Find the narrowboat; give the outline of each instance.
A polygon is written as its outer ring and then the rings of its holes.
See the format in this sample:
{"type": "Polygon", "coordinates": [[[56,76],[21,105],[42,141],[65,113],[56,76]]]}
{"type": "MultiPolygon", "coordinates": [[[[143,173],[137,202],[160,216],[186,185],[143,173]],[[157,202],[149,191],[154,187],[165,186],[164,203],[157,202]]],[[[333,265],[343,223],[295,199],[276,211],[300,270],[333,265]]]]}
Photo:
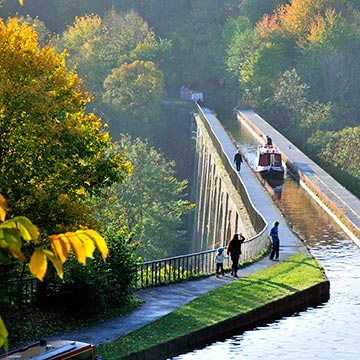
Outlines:
{"type": "Polygon", "coordinates": [[[257,148],[257,155],[255,161],[255,169],[263,178],[276,179],[282,179],[284,176],[284,167],[282,163],[282,155],[279,149],[274,145],[270,145],[264,144],[266,145],[259,145],[257,148]]]}

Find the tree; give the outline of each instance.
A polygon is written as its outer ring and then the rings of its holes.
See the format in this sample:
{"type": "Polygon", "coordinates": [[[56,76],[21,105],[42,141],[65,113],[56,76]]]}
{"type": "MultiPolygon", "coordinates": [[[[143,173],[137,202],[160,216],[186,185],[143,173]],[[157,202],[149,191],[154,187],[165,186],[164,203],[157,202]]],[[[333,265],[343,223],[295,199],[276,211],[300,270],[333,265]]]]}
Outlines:
{"type": "MultiPolygon", "coordinates": [[[[140,129],[148,123],[156,121],[160,118],[160,101],[164,95],[164,82],[162,73],[153,62],[137,60],[130,64],[123,64],[118,68],[113,70],[111,74],[105,79],[104,88],[103,101],[110,106],[116,111],[122,113],[122,119],[121,126],[122,132],[130,132],[134,127],[144,135],[145,135],[140,129]]],[[[114,119],[114,121],[119,121],[119,119],[114,119]]]]}
{"type": "Polygon", "coordinates": [[[73,25],[69,26],[58,43],[59,49],[66,49],[70,52],[69,64],[71,67],[76,66],[79,73],[91,90],[97,93],[101,93],[103,83],[106,77],[111,74],[112,70],[127,62],[132,62],[136,60],[152,60],[161,58],[156,53],[162,54],[167,51],[169,44],[165,44],[159,45],[154,32],[150,29],[148,24],[137,14],[133,11],[123,14],[119,14],[112,7],[102,19],[99,15],[88,15],[76,18],[73,25]]]}
{"type": "Polygon", "coordinates": [[[304,79],[311,87],[313,96],[317,97],[321,102],[331,102],[335,104],[339,115],[338,120],[339,126],[351,126],[356,125],[360,106],[359,98],[358,75],[360,72],[360,66],[357,60],[360,47],[360,34],[358,24],[358,13],[354,11],[351,16],[344,13],[337,12],[333,9],[327,9],[322,17],[319,15],[315,17],[298,65],[298,70],[304,79]]]}
{"type": "Polygon", "coordinates": [[[360,179],[359,160],[359,153],[353,149],[358,149],[360,145],[360,127],[358,126],[352,128],[348,127],[338,132],[327,132],[325,139],[327,139],[326,144],[323,148],[319,156],[322,161],[328,164],[331,164],[332,168],[337,168],[348,173],[350,175],[354,177],[359,184],[360,179]]]}
{"type": "Polygon", "coordinates": [[[74,56],[80,52],[80,50],[90,39],[102,36],[103,35],[102,22],[102,18],[98,15],[86,15],[82,17],[76,17],[72,26],[69,26],[67,30],[63,33],[62,38],[59,42],[58,46],[62,48],[66,48],[70,55],[74,56]]]}
{"type": "Polygon", "coordinates": [[[307,104],[307,95],[306,93],[310,87],[306,84],[301,84],[300,78],[295,69],[286,70],[282,75],[279,81],[274,97],[275,102],[280,104],[285,107],[291,111],[299,111],[304,108],[307,104]]]}
{"type": "Polygon", "coordinates": [[[126,153],[128,160],[135,166],[131,177],[120,186],[114,184],[111,189],[106,191],[106,204],[102,201],[98,202],[97,214],[100,214],[102,223],[118,224],[119,229],[122,225],[128,226],[130,230],[134,232],[133,238],[139,242],[138,252],[144,259],[149,260],[177,255],[186,247],[185,231],[183,222],[184,218],[195,206],[184,199],[187,181],[178,181],[174,176],[174,163],[166,161],[163,155],[158,152],[140,139],[133,140],[128,136],[123,135],[120,141],[118,151],[126,153]]]}
{"type": "Polygon", "coordinates": [[[12,206],[8,211],[10,216],[16,214],[28,216],[39,228],[44,235],[72,230],[82,225],[93,227],[91,211],[84,204],[85,198],[116,181],[121,181],[128,173],[129,167],[120,154],[112,151],[111,137],[103,129],[101,120],[93,114],[86,114],[85,109],[91,98],[75,72],[66,70],[65,53],[57,54],[51,46],[39,47],[35,30],[26,23],[21,24],[15,19],[9,19],[7,26],[0,20],[0,54],[2,61],[0,69],[0,190],[12,206]]]}
{"type": "Polygon", "coordinates": [[[254,37],[255,30],[247,17],[239,17],[235,19],[232,18],[227,22],[222,33],[223,40],[227,49],[227,59],[226,57],[227,71],[229,74],[228,86],[234,83],[239,85],[241,78],[241,74],[244,63],[255,47],[255,35],[254,37]]]}
{"type": "MultiPolygon", "coordinates": [[[[181,55],[177,60],[182,64],[185,60],[184,72],[182,81],[190,84],[192,87],[203,86],[204,90],[208,87],[220,84],[223,80],[225,65],[225,59],[226,51],[221,40],[222,28],[230,16],[238,13],[238,2],[233,0],[226,1],[220,6],[218,0],[208,0],[205,7],[203,0],[194,0],[190,2],[188,15],[184,20],[184,25],[177,31],[184,35],[185,43],[185,47],[181,55]]],[[[179,67],[184,65],[179,63],[179,67]]]]}
{"type": "Polygon", "coordinates": [[[292,132],[293,139],[301,142],[301,140],[310,136],[318,130],[328,131],[334,129],[335,119],[333,115],[332,103],[323,104],[318,101],[309,102],[307,94],[309,90],[309,86],[301,81],[300,77],[297,73],[295,69],[284,71],[279,81],[274,96],[274,104],[282,109],[286,110],[281,112],[286,120],[285,124],[280,124],[284,132],[292,132]],[[293,133],[295,127],[297,130],[296,134],[293,133]]]}

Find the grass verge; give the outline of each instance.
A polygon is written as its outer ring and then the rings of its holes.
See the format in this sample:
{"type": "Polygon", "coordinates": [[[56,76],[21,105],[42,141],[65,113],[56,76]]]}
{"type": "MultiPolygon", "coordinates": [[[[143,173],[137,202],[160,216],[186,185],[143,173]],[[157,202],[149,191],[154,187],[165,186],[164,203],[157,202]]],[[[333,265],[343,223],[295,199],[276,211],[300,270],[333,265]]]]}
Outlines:
{"type": "Polygon", "coordinates": [[[315,259],[304,254],[300,253],[290,257],[286,260],[266,269],[227,284],[207,293],[169,314],[127,335],[105,344],[99,345],[96,349],[96,353],[107,360],[116,360],[122,357],[191,333],[215,324],[238,315],[246,313],[261,306],[325,281],[326,277],[323,269],[315,259]]]}

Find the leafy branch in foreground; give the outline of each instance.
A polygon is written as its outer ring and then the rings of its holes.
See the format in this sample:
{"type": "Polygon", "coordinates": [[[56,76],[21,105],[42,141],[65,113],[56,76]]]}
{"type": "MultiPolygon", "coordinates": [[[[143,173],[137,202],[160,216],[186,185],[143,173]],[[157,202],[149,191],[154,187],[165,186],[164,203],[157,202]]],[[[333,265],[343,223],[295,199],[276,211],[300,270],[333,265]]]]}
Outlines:
{"type": "MultiPolygon", "coordinates": [[[[103,237],[94,230],[89,229],[49,236],[52,251],[48,249],[48,243],[39,240],[39,232],[37,228],[27,217],[19,216],[9,220],[5,220],[7,206],[5,198],[0,193],[0,247],[9,251],[14,258],[29,264],[29,269],[31,273],[41,281],[42,281],[46,273],[48,260],[50,260],[54,266],[59,277],[63,279],[63,264],[67,259],[70,252],[73,252],[80,263],[86,265],[86,258],[93,258],[95,247],[99,250],[104,261],[106,260],[108,253],[107,245],[103,237]],[[22,251],[23,241],[27,244],[33,243],[36,246],[29,260],[22,251]]],[[[8,332],[2,319],[0,316],[0,347],[8,348],[8,332]]]]}

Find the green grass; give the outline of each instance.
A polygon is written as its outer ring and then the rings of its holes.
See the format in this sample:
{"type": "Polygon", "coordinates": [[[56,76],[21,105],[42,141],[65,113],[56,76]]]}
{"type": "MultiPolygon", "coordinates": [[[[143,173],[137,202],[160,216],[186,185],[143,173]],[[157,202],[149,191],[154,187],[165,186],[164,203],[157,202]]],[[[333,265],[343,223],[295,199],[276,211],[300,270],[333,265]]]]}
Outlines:
{"type": "Polygon", "coordinates": [[[173,312],[150,324],[145,326],[134,332],[106,344],[101,345],[96,348],[96,353],[107,360],[114,360],[131,353],[143,350],[193,332],[233,317],[247,312],[296,292],[303,290],[326,280],[324,271],[315,259],[304,254],[299,253],[273,266],[222,286],[205,294],[173,312]]]}

